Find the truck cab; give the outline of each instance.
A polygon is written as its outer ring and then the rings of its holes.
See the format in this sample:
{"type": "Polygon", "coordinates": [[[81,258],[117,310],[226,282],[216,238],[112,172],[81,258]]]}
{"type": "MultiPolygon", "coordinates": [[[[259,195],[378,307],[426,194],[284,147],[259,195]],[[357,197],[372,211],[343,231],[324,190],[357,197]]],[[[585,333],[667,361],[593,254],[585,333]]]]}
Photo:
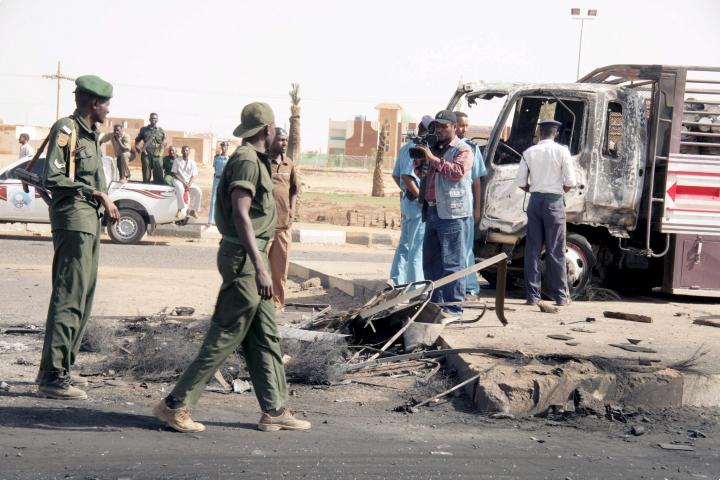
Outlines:
{"type": "MultiPolygon", "coordinates": [[[[638,286],[637,280],[649,288],[663,286],[670,292],[674,288],[664,284],[672,260],[679,227],[669,225],[668,220],[674,215],[666,195],[672,174],[668,167],[681,152],[681,128],[693,127],[682,122],[692,100],[686,97],[695,91],[707,94],[712,91],[685,89],[687,70],[661,66],[612,66],[599,69],[577,83],[557,84],[489,83],[482,82],[461,84],[449,102],[448,108],[469,111],[482,108],[490,101],[504,100],[483,148],[483,155],[488,173],[482,182],[482,214],[476,237],[476,256],[485,258],[504,250],[510,257],[509,276],[522,277],[522,259],[526,225],[527,194],[513,184],[523,152],[537,141],[537,125],[540,120],[553,119],[562,123],[557,141],[570,149],[577,175],[577,186],[565,195],[567,226],[567,260],[569,286],[574,297],[582,294],[590,284],[638,286]]],[[[697,224],[686,224],[684,233],[700,235],[720,234],[720,226],[710,227],[706,218],[697,224]]],[[[694,293],[720,289],[717,275],[708,288],[694,288],[694,293]]],[[[720,215],[719,197],[708,210],[720,215]]],[[[713,263],[714,254],[707,252],[706,264],[713,263]]],[[[720,169],[720,157],[708,161],[720,169]]],[[[704,172],[705,180],[712,183],[714,177],[704,172]]],[[[712,167],[703,163],[703,171],[712,167]]]]}

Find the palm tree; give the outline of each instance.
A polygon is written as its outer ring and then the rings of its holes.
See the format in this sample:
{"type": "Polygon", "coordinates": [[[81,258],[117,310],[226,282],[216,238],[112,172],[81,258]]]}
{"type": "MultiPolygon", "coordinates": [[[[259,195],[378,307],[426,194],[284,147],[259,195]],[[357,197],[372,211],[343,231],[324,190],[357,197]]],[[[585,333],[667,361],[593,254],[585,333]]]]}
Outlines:
{"type": "Polygon", "coordinates": [[[377,151],[373,177],[372,196],[375,197],[380,197],[384,196],[383,166],[384,154],[387,146],[390,126],[386,120],[381,129],[377,151]]]}
{"type": "Polygon", "coordinates": [[[288,143],[288,156],[294,160],[296,164],[300,164],[301,147],[300,140],[300,99],[299,90],[300,88],[298,83],[291,83],[291,89],[289,93],[291,101],[291,108],[290,125],[288,143]]]}

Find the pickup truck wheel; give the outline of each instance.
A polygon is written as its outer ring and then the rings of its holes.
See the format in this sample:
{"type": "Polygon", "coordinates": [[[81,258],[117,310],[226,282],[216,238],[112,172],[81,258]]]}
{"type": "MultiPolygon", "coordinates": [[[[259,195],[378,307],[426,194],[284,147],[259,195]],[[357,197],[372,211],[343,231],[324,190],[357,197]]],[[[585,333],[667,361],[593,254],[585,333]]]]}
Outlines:
{"type": "Polygon", "coordinates": [[[132,209],[120,209],[120,218],[117,223],[108,227],[108,233],[114,243],[125,244],[134,244],[139,242],[145,234],[147,226],[145,221],[141,214],[132,209]]]}
{"type": "MultiPolygon", "coordinates": [[[[568,286],[571,298],[575,298],[584,293],[592,277],[592,271],[595,264],[595,258],[590,244],[584,236],[576,233],[569,233],[566,238],[566,247],[567,245],[566,260],[568,286]]],[[[545,279],[545,267],[543,261],[541,264],[541,270],[543,275],[542,286],[542,293],[549,298],[549,288],[545,279]]],[[[544,260],[544,251],[542,256],[544,260]]]]}

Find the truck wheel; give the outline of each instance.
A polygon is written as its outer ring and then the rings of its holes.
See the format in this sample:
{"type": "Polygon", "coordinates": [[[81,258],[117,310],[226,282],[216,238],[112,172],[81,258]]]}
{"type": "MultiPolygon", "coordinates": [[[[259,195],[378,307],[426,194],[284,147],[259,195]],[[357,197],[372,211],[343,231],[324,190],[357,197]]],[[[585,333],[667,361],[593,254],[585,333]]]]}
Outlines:
{"type": "MultiPolygon", "coordinates": [[[[567,274],[568,286],[571,298],[575,298],[582,294],[587,288],[592,277],[592,271],[595,264],[595,258],[590,244],[584,236],[576,233],[569,233],[566,238],[567,251],[566,256],[567,274]]],[[[541,267],[543,276],[542,285],[542,294],[549,297],[549,287],[545,279],[545,269],[543,260],[541,267]]]]}
{"type": "Polygon", "coordinates": [[[108,233],[114,243],[125,244],[134,244],[139,242],[145,234],[147,226],[145,221],[141,214],[132,209],[120,209],[120,218],[117,223],[108,227],[108,233]]]}

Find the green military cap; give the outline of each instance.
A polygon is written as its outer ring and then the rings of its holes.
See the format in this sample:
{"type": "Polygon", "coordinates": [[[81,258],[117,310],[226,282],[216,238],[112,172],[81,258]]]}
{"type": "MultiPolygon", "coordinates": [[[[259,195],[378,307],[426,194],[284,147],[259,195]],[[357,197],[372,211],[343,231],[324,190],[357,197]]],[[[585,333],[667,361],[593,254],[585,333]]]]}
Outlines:
{"type": "Polygon", "coordinates": [[[256,102],[248,104],[244,107],[241,113],[241,124],[235,128],[233,135],[240,138],[247,138],[251,137],[257,133],[263,128],[269,125],[274,124],[275,120],[273,112],[271,108],[268,104],[260,102],[256,102]]]}
{"type": "Polygon", "coordinates": [[[97,76],[93,75],[85,75],[79,77],[75,80],[76,88],[76,92],[79,91],[85,92],[100,97],[111,98],[113,94],[113,88],[111,84],[97,76]]]}

